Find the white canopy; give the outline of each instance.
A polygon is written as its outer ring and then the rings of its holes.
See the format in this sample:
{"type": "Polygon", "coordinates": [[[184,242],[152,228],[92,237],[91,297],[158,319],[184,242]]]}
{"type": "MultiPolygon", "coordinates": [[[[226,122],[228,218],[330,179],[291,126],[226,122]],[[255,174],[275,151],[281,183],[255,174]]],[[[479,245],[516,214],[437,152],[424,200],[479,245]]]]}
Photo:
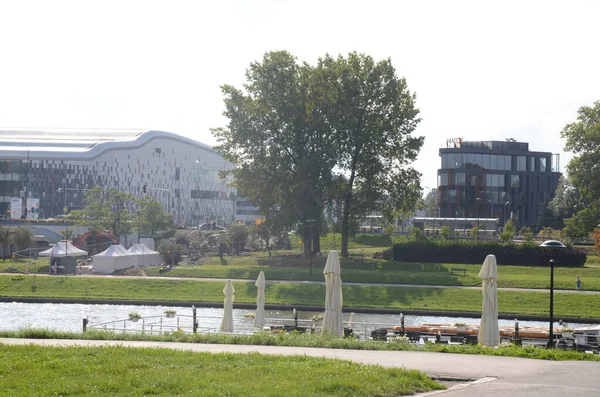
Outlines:
{"type": "Polygon", "coordinates": [[[92,265],[94,271],[104,273],[111,273],[117,270],[123,269],[136,266],[138,262],[138,255],[130,252],[121,245],[111,245],[108,249],[96,255],[92,256],[92,265]]]}
{"type": "Polygon", "coordinates": [[[38,254],[39,256],[56,257],[66,257],[83,256],[87,256],[88,252],[80,249],[72,245],[69,241],[63,240],[50,249],[43,251],[38,254]]]}
{"type": "Polygon", "coordinates": [[[151,249],[143,243],[138,244],[134,244],[131,248],[130,246],[129,252],[138,255],[138,266],[157,266],[161,265],[161,261],[159,253],[151,249]]]}

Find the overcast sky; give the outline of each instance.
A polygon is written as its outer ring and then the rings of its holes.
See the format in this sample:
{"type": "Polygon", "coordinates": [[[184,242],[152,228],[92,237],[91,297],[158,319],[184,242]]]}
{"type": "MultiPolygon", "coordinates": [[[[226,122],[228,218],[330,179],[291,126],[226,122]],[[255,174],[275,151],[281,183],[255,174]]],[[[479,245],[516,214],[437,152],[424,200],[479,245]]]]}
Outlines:
{"type": "Polygon", "coordinates": [[[416,165],[423,174],[422,186],[435,187],[439,162],[438,149],[449,138],[461,137],[466,140],[502,140],[510,138],[529,142],[532,150],[561,153],[561,171],[565,170],[569,158],[559,133],[565,124],[575,121],[577,108],[600,100],[599,1],[324,1],[145,1],[24,1],[0,0],[0,127],[135,128],[160,129],[180,134],[211,145],[217,143],[208,129],[225,125],[220,84],[242,85],[247,66],[271,50],[288,50],[302,60],[313,64],[320,55],[359,51],[380,59],[390,57],[399,75],[406,77],[410,89],[416,92],[422,119],[416,133],[427,137],[416,165]]]}

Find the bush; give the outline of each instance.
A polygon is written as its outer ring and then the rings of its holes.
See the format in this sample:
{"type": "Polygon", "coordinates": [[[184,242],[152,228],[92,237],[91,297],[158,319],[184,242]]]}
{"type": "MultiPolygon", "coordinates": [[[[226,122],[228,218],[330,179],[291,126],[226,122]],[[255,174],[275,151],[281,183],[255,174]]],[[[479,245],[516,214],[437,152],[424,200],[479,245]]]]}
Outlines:
{"type": "MultiPolygon", "coordinates": [[[[489,253],[496,256],[499,265],[531,266],[548,266],[549,264],[541,249],[535,246],[527,245],[503,245],[497,242],[484,241],[442,240],[424,240],[419,242],[413,241],[393,244],[393,260],[405,262],[459,263],[464,264],[481,264],[489,253]]],[[[587,258],[586,251],[569,247],[561,252],[557,263],[563,267],[583,267],[587,258]]]]}
{"type": "Polygon", "coordinates": [[[160,253],[164,263],[170,266],[172,263],[177,264],[181,261],[184,250],[184,247],[180,245],[175,243],[171,238],[170,240],[163,241],[160,245],[158,249],[160,253]]]}
{"type": "Polygon", "coordinates": [[[392,260],[392,249],[390,248],[383,251],[379,251],[374,253],[373,255],[373,259],[379,259],[392,260]]]}

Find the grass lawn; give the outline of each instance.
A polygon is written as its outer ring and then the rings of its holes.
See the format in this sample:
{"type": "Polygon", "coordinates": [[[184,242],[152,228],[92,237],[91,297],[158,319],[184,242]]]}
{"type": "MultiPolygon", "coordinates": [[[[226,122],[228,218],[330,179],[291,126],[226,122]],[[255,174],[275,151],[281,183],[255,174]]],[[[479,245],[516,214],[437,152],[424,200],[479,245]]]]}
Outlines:
{"type": "MultiPolygon", "coordinates": [[[[0,296],[15,297],[37,297],[91,299],[159,300],[170,301],[223,302],[223,282],[215,281],[180,280],[149,278],[90,278],[69,276],[44,277],[13,275],[1,275],[0,280],[0,296]]],[[[481,291],[473,289],[433,288],[369,286],[355,286],[345,285],[343,288],[344,306],[359,307],[405,309],[419,309],[480,312],[481,308],[481,291]]],[[[270,283],[266,289],[266,303],[271,304],[302,305],[315,305],[324,306],[325,286],[321,284],[270,283]]],[[[499,312],[504,313],[544,315],[548,313],[548,294],[544,292],[499,291],[499,312]]],[[[600,317],[600,295],[592,295],[572,293],[555,293],[554,315],[586,318],[600,317]]],[[[254,303],[256,299],[256,288],[253,281],[234,283],[236,303],[254,303]]]]}
{"type": "Polygon", "coordinates": [[[0,350],[2,388],[7,395],[19,396],[76,395],[107,395],[222,396],[226,395],[249,396],[349,396],[397,396],[445,388],[418,371],[357,364],[347,361],[301,356],[288,357],[253,354],[222,354],[198,353],[165,349],[113,347],[75,347],[21,346],[4,345],[0,350]]]}

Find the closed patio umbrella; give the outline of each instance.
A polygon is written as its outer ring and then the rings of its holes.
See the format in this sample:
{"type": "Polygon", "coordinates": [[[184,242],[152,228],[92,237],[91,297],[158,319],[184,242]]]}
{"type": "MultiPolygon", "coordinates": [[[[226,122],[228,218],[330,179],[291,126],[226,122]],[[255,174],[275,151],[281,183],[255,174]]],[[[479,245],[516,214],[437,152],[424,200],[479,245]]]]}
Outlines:
{"type": "Polygon", "coordinates": [[[266,285],[264,272],[262,270],[259,275],[255,284],[257,288],[257,307],[254,320],[254,327],[263,329],[262,328],[264,325],[264,316],[265,294],[265,285],[266,285]]]}
{"type": "Polygon", "coordinates": [[[223,319],[222,320],[219,329],[220,332],[226,332],[231,333],[234,331],[233,322],[233,303],[235,290],[232,284],[231,280],[227,280],[223,292],[225,294],[223,319]]]}
{"type": "Polygon", "coordinates": [[[487,255],[478,276],[482,279],[482,292],[483,296],[482,307],[482,315],[479,329],[478,340],[481,345],[493,347],[499,345],[500,339],[498,321],[497,279],[497,264],[495,255],[487,255]]]}
{"type": "Polygon", "coordinates": [[[343,337],[344,333],[343,325],[342,312],[343,301],[342,294],[342,284],[340,276],[340,263],[337,251],[331,250],[328,255],[325,267],[323,271],[325,279],[326,290],[325,307],[322,331],[329,332],[336,336],[343,337]]]}

